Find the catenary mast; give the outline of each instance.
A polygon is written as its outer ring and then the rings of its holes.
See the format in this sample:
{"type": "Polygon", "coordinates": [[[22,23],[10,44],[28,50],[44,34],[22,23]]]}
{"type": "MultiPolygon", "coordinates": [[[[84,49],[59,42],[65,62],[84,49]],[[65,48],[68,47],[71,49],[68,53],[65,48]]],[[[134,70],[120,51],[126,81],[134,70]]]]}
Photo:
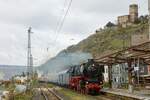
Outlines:
{"type": "Polygon", "coordinates": [[[32,77],[33,67],[32,69],[33,65],[32,57],[31,48],[31,36],[32,30],[31,32],[32,28],[30,27],[29,27],[28,32],[28,44],[27,57],[27,82],[28,80],[27,85],[27,89],[31,88],[30,87],[30,82],[32,77]]]}

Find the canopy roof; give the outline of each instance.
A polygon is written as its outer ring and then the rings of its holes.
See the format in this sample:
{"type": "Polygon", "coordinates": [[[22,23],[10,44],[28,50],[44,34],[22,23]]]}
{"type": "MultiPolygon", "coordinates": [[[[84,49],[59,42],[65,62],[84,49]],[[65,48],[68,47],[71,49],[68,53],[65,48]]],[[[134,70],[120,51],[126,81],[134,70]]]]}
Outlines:
{"type": "Polygon", "coordinates": [[[143,43],[139,45],[132,46],[123,50],[115,52],[116,53],[109,54],[95,59],[95,61],[103,64],[110,65],[115,64],[124,63],[130,60],[130,61],[135,60],[139,59],[137,58],[143,59],[145,63],[150,64],[150,41],[143,43]]]}

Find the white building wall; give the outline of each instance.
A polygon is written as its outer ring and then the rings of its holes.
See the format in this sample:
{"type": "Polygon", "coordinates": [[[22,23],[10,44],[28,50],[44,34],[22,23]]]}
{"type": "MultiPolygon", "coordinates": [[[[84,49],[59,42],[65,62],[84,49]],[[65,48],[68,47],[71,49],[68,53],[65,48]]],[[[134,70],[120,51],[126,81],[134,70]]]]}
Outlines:
{"type": "Polygon", "coordinates": [[[104,73],[103,74],[104,78],[104,82],[108,82],[109,81],[108,70],[108,66],[104,66],[104,73]]]}
{"type": "Polygon", "coordinates": [[[118,88],[127,83],[128,83],[128,71],[126,70],[127,66],[126,62],[125,64],[121,64],[113,65],[112,68],[112,87],[114,88],[118,88]]]}

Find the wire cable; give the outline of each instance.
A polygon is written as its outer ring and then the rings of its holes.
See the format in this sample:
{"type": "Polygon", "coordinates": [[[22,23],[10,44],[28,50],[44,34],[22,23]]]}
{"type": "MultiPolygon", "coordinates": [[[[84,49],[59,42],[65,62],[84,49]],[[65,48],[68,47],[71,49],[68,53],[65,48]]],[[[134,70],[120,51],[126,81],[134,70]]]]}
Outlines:
{"type": "Polygon", "coordinates": [[[70,0],[69,4],[65,13],[62,19],[62,20],[59,25],[56,31],[56,39],[55,37],[54,42],[56,42],[62,28],[66,19],[68,13],[69,13],[70,8],[72,4],[72,1],[74,0],[70,0]]]}
{"type": "MultiPolygon", "coordinates": [[[[60,19],[58,21],[56,25],[56,30],[55,28],[56,31],[55,32],[56,36],[53,41],[54,41],[54,44],[56,42],[60,34],[62,28],[65,22],[67,16],[71,7],[72,3],[73,0],[70,0],[67,7],[66,8],[66,12],[64,12],[64,16],[63,14],[60,19]]],[[[64,2],[64,6],[63,9],[64,11],[67,1],[67,0],[65,0],[64,2]]],[[[47,52],[49,51],[49,46],[46,48],[47,52]]],[[[56,45],[52,48],[56,48],[57,49],[56,45]]]]}
{"type": "MultiPolygon", "coordinates": [[[[66,6],[66,10],[65,12],[65,7],[67,4],[67,0],[65,0],[63,6],[64,15],[63,13],[62,17],[61,15],[56,24],[56,28],[55,28],[54,32],[56,35],[53,41],[54,41],[54,43],[57,41],[58,37],[63,26],[66,19],[67,14],[69,13],[69,10],[71,6],[73,0],[70,0],[67,7],[66,6]]],[[[47,51],[49,50],[49,45],[51,44],[48,44],[47,51]]],[[[55,48],[56,48],[56,47],[55,46],[55,48]]]]}
{"type": "MultiPolygon", "coordinates": [[[[60,25],[61,20],[63,16],[64,15],[60,16],[60,17],[57,22],[56,25],[56,27],[54,31],[55,31],[56,34],[58,29],[58,28],[60,25]]],[[[68,0],[65,0],[63,6],[63,11],[64,11],[67,1],[68,0]]]]}

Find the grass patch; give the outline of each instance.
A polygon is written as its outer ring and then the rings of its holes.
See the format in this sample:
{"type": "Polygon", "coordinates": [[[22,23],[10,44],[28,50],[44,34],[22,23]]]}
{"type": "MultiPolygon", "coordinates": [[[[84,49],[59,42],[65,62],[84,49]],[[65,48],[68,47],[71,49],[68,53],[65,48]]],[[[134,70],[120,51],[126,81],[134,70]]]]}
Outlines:
{"type": "Polygon", "coordinates": [[[69,98],[69,100],[95,100],[91,97],[93,96],[84,95],[79,93],[75,91],[74,91],[67,89],[63,88],[58,91],[63,94],[65,96],[69,98]]]}
{"type": "Polygon", "coordinates": [[[105,82],[103,85],[104,88],[109,88],[110,86],[109,82],[105,82]]]}
{"type": "Polygon", "coordinates": [[[49,88],[53,88],[55,86],[52,84],[48,83],[47,86],[49,88]]]}
{"type": "Polygon", "coordinates": [[[5,87],[1,85],[0,88],[0,90],[5,90],[5,87]]]}
{"type": "Polygon", "coordinates": [[[34,79],[33,81],[32,79],[31,86],[33,88],[34,88],[38,87],[39,83],[38,80],[34,79]]]}

